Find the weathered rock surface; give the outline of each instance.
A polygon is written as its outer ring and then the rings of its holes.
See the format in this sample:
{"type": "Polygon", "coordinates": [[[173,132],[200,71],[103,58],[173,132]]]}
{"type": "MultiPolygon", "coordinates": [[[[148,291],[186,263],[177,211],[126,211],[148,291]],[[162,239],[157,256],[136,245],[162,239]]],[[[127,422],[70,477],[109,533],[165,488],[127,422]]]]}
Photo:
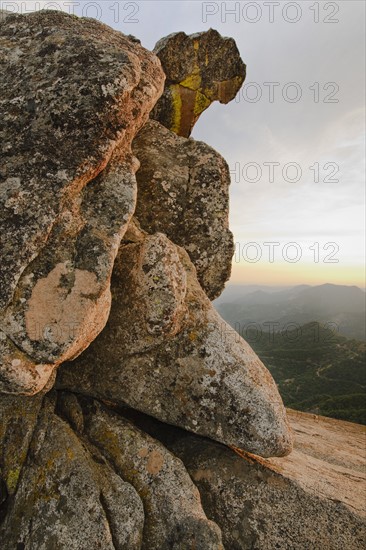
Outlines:
{"type": "MultiPolygon", "coordinates": [[[[2,522],[0,527],[1,549],[8,550],[17,548],[46,550],[55,548],[77,550],[92,548],[127,550],[134,549],[169,550],[173,549],[222,550],[221,533],[217,525],[207,519],[202,509],[199,494],[182,463],[161,444],[139,430],[127,420],[96,403],[84,398],[79,402],[75,395],[62,393],[57,396],[57,411],[63,418],[55,414],[56,394],[44,399],[43,407],[39,409],[40,395],[28,399],[27,404],[33,403],[39,415],[31,413],[32,435],[27,440],[25,458],[12,476],[1,466],[1,480],[11,479],[8,493],[4,488],[0,508],[2,522]]],[[[17,452],[16,444],[18,437],[14,430],[8,430],[8,449],[17,452]]],[[[20,403],[19,397],[6,396],[6,400],[20,403]]],[[[10,411],[5,411],[5,415],[10,424],[10,411]]],[[[16,460],[9,457],[10,462],[15,464],[16,460]]]]}
{"type": "Polygon", "coordinates": [[[75,434],[66,422],[53,413],[52,403],[47,401],[40,414],[35,431],[19,481],[15,496],[6,502],[6,517],[0,529],[1,546],[5,550],[14,550],[15,548],[45,550],[53,548],[79,550],[84,548],[121,549],[140,549],[142,541],[144,518],[143,506],[140,498],[133,487],[121,479],[96,450],[89,449],[75,434]]]}
{"type": "Polygon", "coordinates": [[[28,397],[21,398],[4,394],[0,394],[0,520],[2,515],[2,506],[8,497],[15,494],[18,482],[22,468],[27,457],[28,451],[41,407],[44,396],[41,393],[32,398],[28,397]]]}
{"type": "Polygon", "coordinates": [[[364,548],[366,540],[366,506],[365,493],[366,471],[366,427],[358,425],[295,411],[287,410],[294,435],[294,451],[286,458],[273,458],[265,460],[248,453],[238,453],[219,444],[162,424],[131,411],[135,423],[154,437],[159,439],[182,460],[201,494],[202,504],[207,516],[221,527],[225,548],[232,550],[271,550],[275,548],[301,550],[310,549],[339,550],[364,548]]]}
{"type": "Polygon", "coordinates": [[[185,248],[196,268],[199,282],[211,300],[219,296],[230,276],[232,258],[234,250],[233,237],[228,226],[230,173],[226,161],[214,150],[204,143],[177,136],[156,121],[150,121],[140,130],[133,143],[133,150],[141,164],[136,176],[138,184],[138,198],[135,214],[144,230],[150,233],[163,232],[175,243],[185,248]]]}
{"type": "Polygon", "coordinates": [[[291,425],[295,433],[295,450],[289,457],[265,459],[227,447],[160,422],[130,409],[110,410],[104,404],[66,392],[54,392],[45,397],[39,395],[28,398],[1,395],[2,420],[6,428],[1,430],[0,481],[0,539],[3,550],[31,550],[100,548],[111,549],[189,549],[271,550],[275,548],[340,550],[364,548],[366,508],[364,496],[366,427],[288,410],[291,425]]]}
{"type": "Polygon", "coordinates": [[[154,550],[170,550],[188,548],[207,550],[222,548],[220,529],[212,522],[208,521],[202,510],[199,494],[180,460],[173,455],[161,444],[136,428],[133,424],[119,416],[103,409],[95,403],[87,408],[85,423],[85,431],[90,441],[96,445],[113,465],[118,474],[133,485],[143,500],[146,516],[144,530],[143,548],[154,550]]]}
{"type": "Polygon", "coordinates": [[[296,450],[288,458],[259,458],[289,455],[293,436],[273,378],[252,350],[217,314],[208,299],[217,297],[229,275],[233,246],[228,224],[229,170],[224,160],[207,145],[187,139],[199,115],[215,100],[230,102],[244,81],[245,69],[234,42],[212,31],[189,36],[179,32],[160,41],[156,49],[168,78],[163,97],[148,122],[131,144],[163,90],[164,75],[157,56],[144,50],[133,37],[127,37],[95,21],[80,19],[55,11],[21,16],[0,13],[1,116],[0,121],[0,233],[2,238],[0,264],[0,542],[1,550],[186,550],[359,549],[365,545],[364,455],[365,429],[346,423],[290,412],[296,450]],[[59,369],[56,389],[51,390],[59,364],[67,360],[59,369]]]}
{"type": "Polygon", "coordinates": [[[169,241],[165,235],[159,233],[122,247],[119,252],[112,278],[112,310],[106,327],[96,340],[76,361],[65,363],[59,371],[58,387],[124,404],[151,415],[163,421],[264,456],[282,456],[291,451],[291,438],[283,405],[272,377],[249,346],[217,314],[197,281],[195,270],[186,252],[169,241]]]}
{"type": "Polygon", "coordinates": [[[157,120],[169,129],[181,136],[189,137],[194,125],[203,111],[207,109],[213,101],[228,103],[234,98],[245,80],[246,69],[234,40],[230,38],[223,37],[216,31],[212,29],[208,31],[187,36],[184,32],[174,33],[160,40],[156,45],[154,51],[160,59],[167,78],[164,93],[150,116],[157,120]]]}
{"type": "Polygon", "coordinates": [[[6,17],[0,25],[1,112],[0,123],[1,162],[0,173],[0,230],[2,238],[0,264],[0,323],[1,337],[0,390],[11,393],[34,394],[45,385],[55,365],[76,356],[91,342],[104,326],[110,310],[110,276],[119,244],[135,208],[136,196],[135,171],[139,165],[131,152],[131,141],[146,119],[163,88],[164,76],[157,56],[143,49],[138,43],[98,22],[53,11],[6,17]]]}

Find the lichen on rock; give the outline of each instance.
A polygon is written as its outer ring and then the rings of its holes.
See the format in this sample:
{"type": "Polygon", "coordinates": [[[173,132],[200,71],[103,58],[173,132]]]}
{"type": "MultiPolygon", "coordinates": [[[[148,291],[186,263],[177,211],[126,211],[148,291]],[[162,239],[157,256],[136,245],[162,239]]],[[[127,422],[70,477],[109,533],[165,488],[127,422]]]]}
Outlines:
{"type": "Polygon", "coordinates": [[[156,121],[150,121],[140,130],[133,143],[133,151],[140,160],[141,166],[137,173],[138,195],[135,215],[144,230],[150,233],[163,232],[176,244],[183,247],[188,253],[197,271],[198,280],[211,301],[219,296],[231,274],[231,266],[234,249],[233,236],[229,228],[229,197],[230,175],[229,167],[220,154],[204,143],[190,139],[179,137],[156,121]]]}
{"type": "MultiPolygon", "coordinates": [[[[245,78],[245,66],[233,41],[212,30],[189,36],[179,32],[159,41],[154,54],[142,48],[137,38],[126,36],[98,22],[53,11],[20,15],[0,12],[1,115],[0,120],[0,225],[2,241],[0,264],[0,550],[238,550],[253,548],[315,548],[319,542],[325,550],[362,547],[363,508],[358,502],[360,479],[358,464],[348,468],[340,460],[331,438],[350,451],[329,425],[314,434],[327,443],[325,453],[333,458],[326,464],[316,451],[310,422],[295,424],[296,451],[284,459],[292,450],[292,432],[281,398],[270,374],[247,343],[220,318],[209,301],[220,294],[229,275],[234,242],[228,227],[229,169],[223,158],[206,144],[187,139],[199,115],[214,101],[231,101],[245,78]],[[322,476],[320,495],[314,495],[317,473],[322,476]],[[149,121],[149,114],[162,93],[161,98],[149,121]],[[355,512],[351,505],[350,494],[355,494],[355,512]]],[[[358,461],[358,430],[351,447],[358,461]]]]}
{"type": "Polygon", "coordinates": [[[0,225],[2,240],[0,264],[0,329],[18,350],[12,355],[10,343],[0,357],[0,389],[10,393],[31,394],[41,390],[55,366],[83,351],[106,324],[110,306],[110,277],[119,244],[135,208],[137,161],[131,152],[131,140],[144,122],[163,89],[164,76],[157,58],[134,41],[96,21],[74,17],[60,12],[46,12],[7,16],[0,25],[1,106],[0,135],[2,161],[0,169],[0,225]],[[28,376],[33,364],[34,377],[28,376]],[[44,372],[37,376],[37,368],[44,372]]]}
{"type": "Polygon", "coordinates": [[[46,398],[46,403],[40,412],[31,443],[14,498],[9,503],[6,516],[0,528],[0,534],[3,549],[26,548],[48,549],[53,548],[79,550],[86,547],[113,550],[117,548],[138,550],[141,546],[144,520],[144,515],[142,503],[135,489],[118,475],[96,450],[81,441],[66,422],[55,414],[53,401],[46,398]]]}
{"type": "Polygon", "coordinates": [[[112,309],[106,328],[84,353],[75,361],[66,363],[59,370],[58,387],[129,406],[167,422],[222,442],[242,448],[263,456],[281,456],[291,452],[291,437],[284,408],[276,386],[270,374],[251,349],[218,315],[197,281],[196,272],[186,252],[169,241],[165,235],[158,233],[154,235],[141,236],[141,241],[120,247],[112,278],[112,309]]]}
{"type": "Polygon", "coordinates": [[[210,29],[209,31],[193,34],[188,36],[183,32],[174,33],[162,39],[156,44],[154,51],[161,61],[165,73],[167,77],[164,93],[152,112],[151,117],[160,122],[169,129],[180,136],[189,137],[193,128],[199,117],[213,102],[227,103],[234,99],[245,79],[246,73],[246,67],[241,58],[235,42],[232,38],[222,37],[216,30],[210,29]]]}

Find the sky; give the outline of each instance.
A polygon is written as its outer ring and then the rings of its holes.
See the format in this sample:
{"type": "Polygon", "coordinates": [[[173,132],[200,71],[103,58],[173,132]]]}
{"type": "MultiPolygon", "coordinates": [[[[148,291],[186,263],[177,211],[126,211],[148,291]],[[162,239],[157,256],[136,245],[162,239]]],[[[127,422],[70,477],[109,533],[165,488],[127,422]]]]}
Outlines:
{"type": "Polygon", "coordinates": [[[203,114],[194,129],[192,137],[206,142],[220,152],[228,162],[232,178],[230,197],[230,224],[236,244],[231,283],[281,285],[331,283],[364,286],[365,209],[365,0],[313,1],[206,2],[197,0],[132,1],[0,1],[0,8],[21,12],[49,8],[96,18],[126,34],[133,34],[150,50],[162,36],[179,31],[189,34],[214,28],[224,35],[235,39],[247,68],[246,82],[235,100],[228,105],[214,104],[203,114]]]}

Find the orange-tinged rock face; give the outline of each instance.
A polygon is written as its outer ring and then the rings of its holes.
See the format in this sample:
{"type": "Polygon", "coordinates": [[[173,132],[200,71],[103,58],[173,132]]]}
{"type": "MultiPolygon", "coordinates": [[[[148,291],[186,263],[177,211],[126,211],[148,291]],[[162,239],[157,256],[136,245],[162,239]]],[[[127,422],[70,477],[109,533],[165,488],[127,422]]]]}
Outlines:
{"type": "Polygon", "coordinates": [[[37,393],[45,387],[52,377],[54,366],[53,364],[34,363],[29,357],[16,347],[10,339],[0,329],[0,347],[1,361],[0,380],[2,391],[8,393],[33,395],[37,393]]]}
{"type": "Polygon", "coordinates": [[[361,486],[364,449],[361,431],[343,426],[351,445],[331,422],[301,415],[291,422],[296,434],[296,447],[291,456],[292,436],[283,403],[270,374],[247,343],[220,318],[209,300],[220,293],[229,275],[233,244],[228,225],[228,167],[220,155],[204,144],[186,139],[199,115],[214,101],[230,102],[241,85],[246,72],[234,42],[211,30],[188,37],[181,32],[160,41],[156,49],[168,76],[167,86],[155,114],[167,127],[151,119],[138,134],[131,153],[131,143],[163,89],[164,75],[157,57],[143,49],[135,38],[124,36],[99,23],[54,12],[17,16],[0,14],[1,103],[5,113],[0,119],[0,236],[0,539],[5,549],[58,548],[66,549],[97,548],[222,550],[226,548],[362,548],[364,497],[361,486]],[[140,161],[139,201],[135,177],[140,161]],[[66,360],[55,383],[56,367],[66,360]]]}
{"type": "Polygon", "coordinates": [[[328,550],[341,547],[360,548],[364,546],[365,532],[366,504],[364,490],[366,480],[365,471],[365,441],[366,431],[364,426],[295,411],[287,410],[291,427],[294,433],[294,451],[288,457],[264,459],[248,453],[238,452],[196,436],[177,433],[175,437],[164,437],[164,428],[157,426],[152,430],[155,436],[167,442],[168,449],[182,460],[200,491],[205,511],[221,528],[225,548],[249,548],[254,541],[257,548],[268,550],[275,548],[320,548],[328,550]]]}
{"type": "Polygon", "coordinates": [[[0,232],[2,240],[0,251],[0,327],[6,340],[12,341],[21,357],[12,357],[9,343],[0,358],[0,391],[28,393],[41,389],[52,369],[41,365],[56,366],[64,360],[76,356],[88,346],[107,322],[110,304],[110,277],[120,241],[126,230],[136,204],[136,182],[134,174],[139,164],[130,151],[132,138],[143,124],[163,89],[164,75],[157,57],[141,47],[139,43],[93,20],[76,18],[60,12],[40,12],[26,15],[7,15],[0,27],[0,55],[2,114],[0,125],[0,138],[3,155],[0,171],[0,232]],[[39,382],[28,383],[30,371],[39,382]]]}
{"type": "MultiPolygon", "coordinates": [[[[74,331],[80,331],[80,326],[87,321],[94,302],[93,298],[99,296],[100,290],[95,273],[75,269],[73,285],[62,285],[62,277],[66,277],[69,272],[67,263],[60,263],[43,279],[39,279],[33,289],[25,316],[27,334],[32,341],[43,340],[46,336],[46,331],[56,344],[68,343],[74,331]]],[[[100,324],[104,326],[106,317],[108,317],[109,309],[107,306],[100,324]]]]}

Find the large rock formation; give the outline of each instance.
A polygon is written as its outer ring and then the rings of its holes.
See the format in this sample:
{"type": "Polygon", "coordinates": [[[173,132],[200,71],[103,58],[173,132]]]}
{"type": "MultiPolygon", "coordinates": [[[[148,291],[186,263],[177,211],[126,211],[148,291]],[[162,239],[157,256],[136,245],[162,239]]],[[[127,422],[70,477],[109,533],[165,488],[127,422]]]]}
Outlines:
{"type": "Polygon", "coordinates": [[[105,330],[79,358],[62,366],[59,374],[58,387],[119,403],[123,403],[157,418],[219,441],[242,448],[263,456],[281,456],[291,451],[291,439],[283,405],[276,386],[267,370],[248,345],[219,317],[198,283],[195,270],[186,253],[174,245],[162,234],[154,234],[120,248],[112,278],[112,310],[105,330]]]}
{"type": "Polygon", "coordinates": [[[270,550],[277,548],[304,550],[311,548],[329,550],[358,549],[364,547],[366,542],[365,457],[366,427],[309,414],[288,410],[289,421],[294,432],[294,452],[286,458],[273,458],[265,460],[251,454],[233,450],[219,444],[162,424],[150,418],[131,411],[124,411],[138,426],[163,442],[184,464],[200,492],[204,509],[208,517],[221,527],[224,547],[231,550],[270,550]]]}
{"type": "Polygon", "coordinates": [[[203,505],[207,516],[216,521],[222,530],[225,547],[234,550],[253,548],[268,550],[275,548],[290,548],[297,550],[308,548],[319,548],[326,550],[363,547],[366,541],[365,519],[366,515],[365,492],[365,430],[360,426],[345,423],[301,413],[290,413],[290,417],[295,433],[295,449],[291,456],[280,461],[276,459],[264,460],[243,453],[239,456],[214,443],[201,442],[191,436],[173,445],[172,449],[183,461],[201,493],[203,505]]]}
{"type": "Polygon", "coordinates": [[[19,482],[15,497],[9,501],[6,517],[1,529],[2,549],[26,548],[49,549],[54,548],[78,550],[85,547],[106,549],[125,548],[137,549],[141,548],[144,520],[143,506],[140,498],[132,486],[124,481],[95,450],[89,450],[65,422],[53,413],[51,403],[47,403],[40,414],[23,473],[19,482]]]}
{"type": "MultiPolygon", "coordinates": [[[[97,22],[54,12],[0,17],[1,118],[0,217],[2,242],[0,268],[0,542],[1,550],[139,550],[213,550],[322,547],[332,549],[362,547],[362,518],[356,486],[361,478],[355,469],[341,464],[330,442],[322,454],[333,459],[327,464],[311,442],[309,423],[301,426],[302,447],[289,458],[264,460],[248,452],[267,457],[289,454],[293,437],[273,378],[251,349],[215,312],[209,299],[219,295],[230,272],[232,240],[228,227],[228,170],[225,161],[207,145],[175,135],[188,136],[199,114],[215,99],[225,102],[233,98],[244,78],[245,68],[234,42],[212,31],[188,37],[182,32],[165,39],[155,48],[168,75],[168,85],[154,115],[164,124],[150,120],[131,144],[163,90],[164,74],[157,56],[143,49],[135,38],[125,36],[97,22]],[[315,495],[315,469],[323,476],[315,495]]],[[[335,435],[327,425],[318,436],[335,435]]],[[[343,439],[339,443],[350,453],[343,439]]]]}
{"type": "Polygon", "coordinates": [[[251,454],[232,449],[157,421],[130,409],[112,407],[68,392],[53,392],[46,396],[24,397],[0,396],[0,406],[7,421],[0,440],[7,453],[1,455],[0,464],[3,482],[0,486],[0,538],[3,550],[56,548],[78,550],[82,548],[177,550],[192,548],[203,550],[257,550],[279,548],[339,550],[363,548],[365,541],[365,427],[291,411],[288,415],[295,434],[295,450],[289,457],[265,460],[251,454]]]}
{"type": "Polygon", "coordinates": [[[133,150],[142,164],[136,175],[138,184],[138,198],[135,214],[144,230],[150,233],[163,232],[175,243],[186,249],[196,269],[199,282],[211,300],[220,295],[230,275],[232,258],[234,250],[233,237],[228,227],[230,171],[226,161],[214,150],[204,143],[177,136],[157,122],[151,120],[139,132],[133,143],[133,150]]]}
{"type": "Polygon", "coordinates": [[[0,27],[1,114],[0,121],[1,164],[0,169],[0,230],[2,237],[0,264],[0,389],[12,393],[33,394],[45,385],[55,365],[76,356],[87,347],[104,326],[109,314],[110,302],[109,281],[118,246],[135,208],[136,196],[135,171],[139,165],[131,152],[131,142],[162,91],[164,76],[157,58],[134,41],[93,20],[83,20],[57,12],[43,12],[22,16],[8,16],[0,27]]]}
{"type": "Polygon", "coordinates": [[[141,496],[146,514],[144,529],[145,540],[143,546],[147,548],[162,549],[198,548],[217,549],[221,547],[221,532],[213,522],[208,521],[202,509],[199,494],[182,463],[161,444],[136,428],[133,424],[119,416],[104,410],[92,403],[87,410],[85,421],[85,432],[90,441],[97,446],[114,466],[119,475],[133,485],[141,496]]]}
{"type": "Polygon", "coordinates": [[[156,44],[154,51],[160,59],[165,73],[167,77],[165,91],[150,116],[157,120],[169,129],[180,136],[189,137],[194,126],[202,112],[208,108],[214,100],[225,104],[234,99],[244,81],[246,74],[246,67],[241,58],[234,39],[222,37],[217,31],[211,30],[187,36],[184,32],[174,33],[162,39],[156,44]]]}
{"type": "MultiPolygon", "coordinates": [[[[161,444],[139,430],[129,422],[91,401],[78,402],[74,395],[60,394],[56,402],[55,393],[45,398],[37,423],[33,423],[33,437],[28,441],[21,474],[16,457],[9,457],[9,465],[14,467],[14,473],[3,488],[3,504],[6,514],[0,529],[1,546],[3,550],[23,548],[79,550],[85,548],[109,550],[118,549],[139,549],[164,550],[189,548],[222,550],[220,529],[205,517],[197,490],[180,460],[175,457],[161,444]]],[[[14,431],[7,430],[7,446],[14,445],[17,437],[14,431]]],[[[16,409],[25,400],[18,397],[6,397],[16,409]]]]}

